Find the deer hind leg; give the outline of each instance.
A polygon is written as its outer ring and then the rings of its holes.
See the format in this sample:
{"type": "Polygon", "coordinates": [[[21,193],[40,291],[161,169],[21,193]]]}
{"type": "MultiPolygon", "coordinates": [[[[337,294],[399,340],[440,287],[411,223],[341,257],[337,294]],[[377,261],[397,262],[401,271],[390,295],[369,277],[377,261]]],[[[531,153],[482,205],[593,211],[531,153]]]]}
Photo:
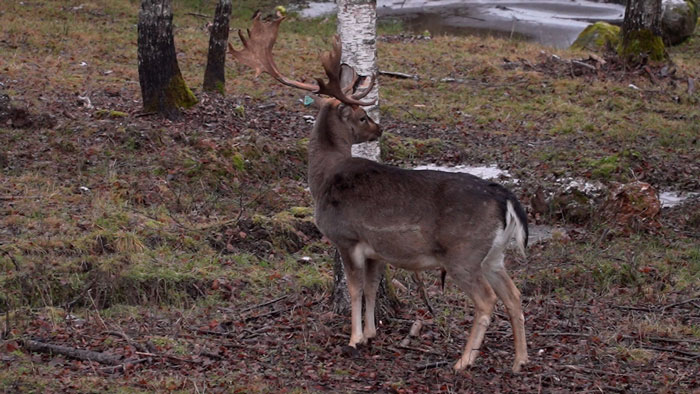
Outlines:
{"type": "Polygon", "coordinates": [[[520,372],[522,366],[528,362],[527,350],[524,325],[524,317],[521,305],[520,293],[511,279],[505,270],[503,263],[503,254],[500,253],[497,260],[485,267],[485,274],[486,278],[491,285],[498,296],[502,300],[506,307],[511,323],[513,332],[515,353],[515,358],[512,370],[515,372],[520,372]]]}
{"type": "Polygon", "coordinates": [[[385,266],[385,263],[375,260],[367,260],[366,264],[364,286],[365,310],[365,324],[363,332],[363,340],[364,342],[376,336],[375,314],[376,294],[380,281],[382,272],[385,266]]]}
{"type": "Polygon", "coordinates": [[[347,282],[351,306],[351,333],[349,346],[356,348],[357,345],[365,342],[362,329],[362,311],[363,283],[365,275],[365,261],[364,257],[358,255],[353,257],[351,253],[347,250],[340,250],[341,257],[343,264],[347,282]]]}
{"type": "Polygon", "coordinates": [[[473,323],[468,340],[463,353],[461,357],[454,366],[454,370],[461,370],[472,365],[479,354],[479,350],[483,341],[485,333],[490,323],[492,313],[497,299],[496,295],[489,284],[480,273],[475,273],[475,277],[471,277],[471,281],[455,279],[460,286],[470,297],[474,304],[474,318],[473,323]]]}

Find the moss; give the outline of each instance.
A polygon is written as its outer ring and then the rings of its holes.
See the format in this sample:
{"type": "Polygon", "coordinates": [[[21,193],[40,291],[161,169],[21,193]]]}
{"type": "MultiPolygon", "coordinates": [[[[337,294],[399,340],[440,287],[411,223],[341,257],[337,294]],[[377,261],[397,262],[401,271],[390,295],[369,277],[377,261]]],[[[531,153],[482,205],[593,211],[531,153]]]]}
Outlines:
{"type": "Polygon", "coordinates": [[[596,22],[582,31],[571,46],[572,49],[587,50],[604,50],[608,48],[616,48],[620,42],[620,27],[603,22],[596,22]]]}
{"type": "Polygon", "coordinates": [[[174,104],[180,108],[189,108],[197,104],[198,100],[186,84],[181,74],[178,74],[173,77],[165,93],[170,96],[174,104]]]}
{"type": "Polygon", "coordinates": [[[618,50],[618,55],[625,60],[634,63],[640,62],[644,57],[648,57],[650,60],[659,61],[666,59],[666,53],[663,39],[649,30],[644,29],[627,33],[627,40],[619,45],[618,50]]]}

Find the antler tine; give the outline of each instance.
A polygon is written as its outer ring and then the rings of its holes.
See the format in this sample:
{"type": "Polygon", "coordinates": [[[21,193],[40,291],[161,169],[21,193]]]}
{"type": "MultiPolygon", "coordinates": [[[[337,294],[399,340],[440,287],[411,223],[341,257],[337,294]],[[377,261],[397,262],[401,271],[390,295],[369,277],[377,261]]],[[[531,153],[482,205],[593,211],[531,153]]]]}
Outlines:
{"type": "Polygon", "coordinates": [[[289,79],[280,73],[273,59],[272,52],[278,33],[280,23],[286,18],[280,17],[270,22],[260,20],[261,14],[257,13],[254,17],[251,29],[247,29],[247,33],[248,37],[246,38],[242,31],[237,31],[244,48],[237,52],[229,42],[228,46],[230,51],[234,58],[240,62],[254,69],[257,77],[263,72],[267,73],[282,84],[301,89],[314,92],[318,92],[318,86],[289,79]]]}
{"type": "MultiPolygon", "coordinates": [[[[335,35],[333,43],[333,49],[321,55],[321,61],[329,81],[325,84],[321,79],[317,79],[319,89],[317,93],[331,96],[346,104],[365,106],[373,105],[376,101],[366,102],[360,101],[353,97],[346,94],[348,88],[352,90],[355,80],[351,86],[343,88],[340,81],[341,69],[341,65],[340,61],[341,55],[341,44],[338,35],[335,35]]],[[[366,92],[362,97],[366,96],[366,92]]]]}

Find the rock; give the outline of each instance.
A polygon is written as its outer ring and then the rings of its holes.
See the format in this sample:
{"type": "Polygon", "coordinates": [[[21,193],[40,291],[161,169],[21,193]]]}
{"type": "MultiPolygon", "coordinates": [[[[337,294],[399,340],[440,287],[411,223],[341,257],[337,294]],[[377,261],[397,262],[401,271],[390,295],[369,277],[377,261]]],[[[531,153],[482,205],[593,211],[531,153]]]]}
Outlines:
{"type": "Polygon", "coordinates": [[[571,46],[572,49],[588,50],[595,51],[603,51],[610,48],[616,48],[620,41],[620,27],[604,22],[596,22],[583,30],[571,46]]]}
{"type": "Polygon", "coordinates": [[[664,0],[662,6],[662,19],[661,24],[663,37],[665,42],[671,45],[676,45],[682,42],[693,34],[695,30],[698,18],[698,0],[664,0]]]}
{"type": "Polygon", "coordinates": [[[562,186],[554,194],[551,201],[552,214],[560,217],[568,222],[576,224],[587,224],[597,213],[597,207],[604,201],[608,191],[602,183],[595,181],[589,181],[582,179],[569,179],[562,179],[562,186]]]}

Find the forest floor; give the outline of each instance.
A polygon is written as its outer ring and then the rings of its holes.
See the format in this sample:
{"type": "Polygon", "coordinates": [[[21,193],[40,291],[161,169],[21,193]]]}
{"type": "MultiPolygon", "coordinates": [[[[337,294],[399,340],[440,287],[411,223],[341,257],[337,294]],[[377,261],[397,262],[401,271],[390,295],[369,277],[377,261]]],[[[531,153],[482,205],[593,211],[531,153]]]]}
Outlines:
{"type": "MultiPolygon", "coordinates": [[[[381,316],[378,337],[354,354],[343,350],[349,338],[349,316],[333,314],[330,304],[333,249],[314,227],[312,201],[306,185],[306,147],[314,111],[299,104],[301,96],[235,64],[228,65],[226,97],[200,92],[208,39],[205,17],[214,11],[200,1],[175,1],[176,43],[181,70],[200,102],[174,122],[141,111],[136,55],[137,1],[12,1],[0,5],[0,252],[0,392],[402,392],[694,392],[700,384],[700,176],[700,31],[683,45],[669,49],[670,61],[629,68],[609,54],[555,50],[526,42],[485,37],[413,36],[395,22],[380,23],[378,45],[380,70],[415,75],[407,80],[381,75],[382,161],[404,167],[423,165],[495,165],[509,173],[497,180],[509,186],[526,206],[531,225],[546,227],[552,237],[531,240],[527,259],[509,254],[506,264],[522,294],[530,362],[521,373],[512,374],[513,346],[509,323],[499,303],[475,366],[459,373],[452,370],[472,322],[470,303],[448,278],[443,292],[438,271],[422,275],[435,315],[428,312],[409,273],[390,270],[401,305],[381,316]],[[688,199],[672,207],[658,205],[657,192],[677,192],[688,199]],[[416,319],[424,323],[419,335],[402,343],[416,319]]],[[[299,79],[321,75],[317,56],[335,30],[334,19],[303,21],[292,16],[283,24],[277,49],[279,67],[299,79]]],[[[233,29],[248,26],[252,2],[242,2],[234,12],[233,29]]]]}

